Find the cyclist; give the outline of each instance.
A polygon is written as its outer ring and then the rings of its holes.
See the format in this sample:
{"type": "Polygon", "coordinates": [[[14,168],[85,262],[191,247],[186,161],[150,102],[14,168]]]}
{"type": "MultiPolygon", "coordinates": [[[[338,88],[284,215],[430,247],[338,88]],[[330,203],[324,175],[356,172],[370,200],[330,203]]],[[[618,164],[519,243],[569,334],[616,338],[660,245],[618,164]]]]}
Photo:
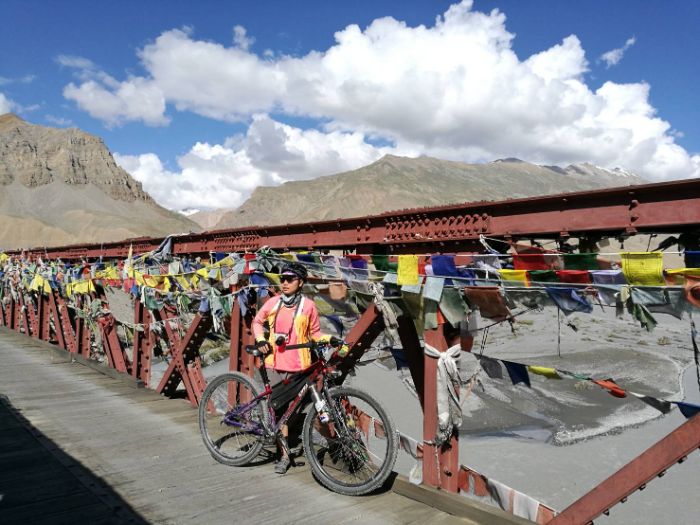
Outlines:
{"type": "MultiPolygon", "coordinates": [[[[307,269],[299,263],[289,262],[282,267],[280,274],[281,295],[270,298],[258,311],[252,323],[253,334],[262,351],[266,354],[265,363],[270,381],[273,385],[280,382],[290,375],[304,370],[311,365],[311,352],[308,348],[285,350],[286,346],[306,343],[310,341],[325,342],[330,341],[330,336],[321,333],[319,316],[315,303],[302,295],[302,288],[308,277],[307,269]],[[265,323],[269,329],[269,337],[265,336],[265,323]]],[[[285,474],[290,465],[289,451],[285,443],[278,443],[280,451],[280,459],[275,466],[275,473],[285,474]]],[[[281,429],[284,439],[288,438],[288,428],[285,424],[281,429]]],[[[345,346],[339,352],[342,357],[348,352],[345,346]]]]}

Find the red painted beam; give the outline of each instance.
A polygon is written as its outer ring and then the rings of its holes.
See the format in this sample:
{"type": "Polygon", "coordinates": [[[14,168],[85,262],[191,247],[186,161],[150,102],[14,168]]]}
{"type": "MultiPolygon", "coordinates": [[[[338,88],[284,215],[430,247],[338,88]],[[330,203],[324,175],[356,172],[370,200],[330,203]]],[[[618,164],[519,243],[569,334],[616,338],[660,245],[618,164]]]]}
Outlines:
{"type": "Polygon", "coordinates": [[[618,503],[626,501],[627,497],[637,490],[643,490],[649,482],[677,463],[684,461],[687,455],[700,447],[700,415],[696,415],[634,459],[556,516],[548,525],[585,525],[618,503]]]}
{"type": "MultiPolygon", "coordinates": [[[[480,234],[496,237],[552,237],[594,232],[611,235],[628,232],[685,231],[700,228],[700,179],[679,181],[493,202],[477,202],[430,208],[411,209],[358,218],[264,227],[223,230],[174,237],[175,254],[189,254],[251,250],[266,246],[276,249],[314,248],[356,248],[361,254],[375,251],[404,252],[426,247],[434,251],[453,251],[461,247],[474,247],[480,234]]],[[[135,254],[154,250],[163,238],[139,238],[116,242],[33,249],[25,252],[30,255],[73,260],[89,257],[125,258],[131,245],[135,254]]]]}
{"type": "MultiPolygon", "coordinates": [[[[431,486],[440,488],[450,492],[457,493],[459,489],[459,467],[458,438],[456,432],[453,433],[449,442],[440,447],[430,444],[436,437],[438,423],[437,404],[437,359],[424,354],[424,373],[423,434],[423,483],[431,486]]],[[[441,352],[445,352],[448,348],[448,342],[445,336],[445,324],[440,324],[437,328],[424,331],[424,340],[426,344],[431,346],[441,352]]]]}

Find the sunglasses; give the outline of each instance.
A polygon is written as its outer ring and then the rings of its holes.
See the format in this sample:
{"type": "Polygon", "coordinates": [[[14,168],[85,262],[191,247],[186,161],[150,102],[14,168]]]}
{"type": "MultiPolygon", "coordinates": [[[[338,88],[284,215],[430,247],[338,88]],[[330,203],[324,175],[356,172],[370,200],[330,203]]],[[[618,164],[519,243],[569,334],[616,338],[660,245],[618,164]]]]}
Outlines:
{"type": "Polygon", "coordinates": [[[290,282],[290,283],[295,281],[299,279],[298,277],[294,276],[287,275],[283,275],[281,276],[280,277],[280,281],[281,283],[290,282]]]}

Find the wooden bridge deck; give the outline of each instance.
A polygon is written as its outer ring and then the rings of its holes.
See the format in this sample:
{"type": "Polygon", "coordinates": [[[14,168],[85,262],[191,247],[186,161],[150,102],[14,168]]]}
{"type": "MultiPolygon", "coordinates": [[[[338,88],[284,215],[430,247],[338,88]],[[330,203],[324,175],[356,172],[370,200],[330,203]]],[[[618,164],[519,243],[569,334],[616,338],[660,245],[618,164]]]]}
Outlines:
{"type": "Polygon", "coordinates": [[[57,358],[41,343],[0,327],[0,515],[0,523],[127,523],[200,524],[235,523],[327,523],[465,524],[469,522],[391,492],[359,498],[345,497],[329,492],[315,482],[307,468],[299,466],[284,477],[275,476],[269,463],[257,467],[233,468],[217,464],[206,452],[199,436],[195,411],[184,401],[166,399],[149,390],[135,388],[82,365],[57,358]]]}

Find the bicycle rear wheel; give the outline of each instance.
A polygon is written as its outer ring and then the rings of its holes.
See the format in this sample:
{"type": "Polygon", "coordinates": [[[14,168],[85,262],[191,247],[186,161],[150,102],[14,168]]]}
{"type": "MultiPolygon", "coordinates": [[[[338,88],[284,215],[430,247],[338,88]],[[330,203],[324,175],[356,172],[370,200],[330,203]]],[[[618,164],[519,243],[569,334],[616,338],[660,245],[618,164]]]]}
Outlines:
{"type": "Polygon", "coordinates": [[[265,400],[251,401],[260,393],[250,378],[238,372],[233,372],[218,376],[209,383],[203,393],[198,410],[200,432],[206,448],[217,461],[226,465],[239,466],[251,463],[259,454],[265,442],[265,429],[269,416],[265,400]]]}
{"type": "Polygon", "coordinates": [[[313,473],[319,482],[334,492],[346,495],[360,495],[368,493],[382,486],[392,471],[398,451],[398,438],[392,421],[382,406],[368,394],[350,387],[340,387],[329,390],[330,405],[328,412],[330,419],[328,423],[321,422],[313,404],[304,422],[303,439],[305,453],[313,473]]]}

